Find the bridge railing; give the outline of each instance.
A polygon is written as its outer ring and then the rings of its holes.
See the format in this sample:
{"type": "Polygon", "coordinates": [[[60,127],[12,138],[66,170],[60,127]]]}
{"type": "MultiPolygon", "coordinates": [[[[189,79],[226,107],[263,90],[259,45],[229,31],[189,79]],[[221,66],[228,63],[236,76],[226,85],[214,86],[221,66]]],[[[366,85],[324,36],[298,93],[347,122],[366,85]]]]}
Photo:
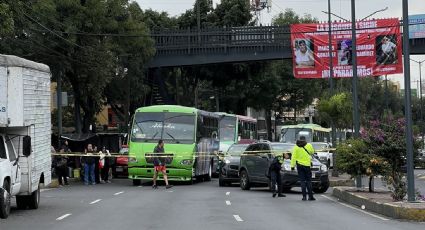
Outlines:
{"type": "Polygon", "coordinates": [[[177,55],[200,54],[231,52],[237,52],[239,53],[257,51],[278,51],[284,48],[290,48],[290,31],[289,27],[275,26],[266,26],[262,27],[241,27],[219,28],[213,28],[203,29],[199,31],[195,29],[165,30],[159,31],[153,31],[151,36],[154,40],[157,51],[157,55],[177,55]]]}

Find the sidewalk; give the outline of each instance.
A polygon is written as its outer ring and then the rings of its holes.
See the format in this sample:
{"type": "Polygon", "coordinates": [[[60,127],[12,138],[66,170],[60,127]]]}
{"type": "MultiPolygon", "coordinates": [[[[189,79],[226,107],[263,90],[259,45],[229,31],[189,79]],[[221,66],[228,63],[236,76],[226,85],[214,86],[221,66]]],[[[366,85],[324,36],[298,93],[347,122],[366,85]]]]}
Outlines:
{"type": "Polygon", "coordinates": [[[363,209],[377,213],[383,215],[396,219],[404,219],[418,221],[425,221],[425,201],[420,201],[413,203],[405,201],[395,202],[392,200],[391,195],[389,191],[381,190],[377,190],[373,193],[368,192],[367,188],[359,190],[353,187],[335,187],[333,190],[333,196],[345,202],[362,208],[363,209]]]}

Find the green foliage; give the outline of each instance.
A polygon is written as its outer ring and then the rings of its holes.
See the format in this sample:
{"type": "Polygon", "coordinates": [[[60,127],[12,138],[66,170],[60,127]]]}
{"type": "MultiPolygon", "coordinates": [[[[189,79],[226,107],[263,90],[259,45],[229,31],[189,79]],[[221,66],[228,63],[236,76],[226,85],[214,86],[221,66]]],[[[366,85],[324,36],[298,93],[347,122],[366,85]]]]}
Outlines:
{"type": "Polygon", "coordinates": [[[286,11],[280,13],[272,19],[272,24],[275,25],[279,25],[279,26],[295,24],[300,23],[311,23],[316,22],[319,20],[317,18],[313,18],[310,14],[306,14],[303,16],[298,15],[293,9],[289,8],[288,8],[284,10],[286,11]]]}
{"type": "Polygon", "coordinates": [[[13,33],[14,26],[14,22],[12,12],[10,9],[9,5],[6,3],[0,2],[0,37],[9,35],[13,33]]]}
{"type": "Polygon", "coordinates": [[[360,139],[350,139],[338,145],[336,152],[336,164],[338,169],[349,174],[354,177],[361,175],[366,175],[371,159],[375,156],[369,155],[368,147],[364,141],[360,139]]]}
{"type": "Polygon", "coordinates": [[[321,98],[317,107],[320,120],[325,120],[329,125],[332,120],[336,127],[342,129],[351,127],[352,121],[352,101],[351,97],[348,93],[342,92],[343,93],[338,93],[329,98],[321,98]]]}

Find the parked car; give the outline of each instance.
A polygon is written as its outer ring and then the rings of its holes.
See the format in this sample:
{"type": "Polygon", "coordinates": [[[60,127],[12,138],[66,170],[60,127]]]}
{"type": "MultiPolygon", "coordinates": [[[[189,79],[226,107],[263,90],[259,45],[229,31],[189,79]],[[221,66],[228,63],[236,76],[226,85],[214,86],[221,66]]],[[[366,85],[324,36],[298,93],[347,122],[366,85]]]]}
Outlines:
{"type": "Polygon", "coordinates": [[[229,185],[234,182],[239,182],[239,176],[238,172],[239,172],[240,157],[241,155],[249,145],[250,144],[234,144],[230,146],[228,150],[225,154],[223,160],[220,161],[219,187],[220,186],[224,186],[229,185]]]}
{"type": "MultiPolygon", "coordinates": [[[[275,156],[281,156],[285,152],[291,152],[293,148],[294,144],[274,142],[260,142],[249,145],[240,158],[240,167],[239,172],[241,189],[248,190],[254,186],[269,186],[271,185],[268,173],[269,167],[275,156]]],[[[312,158],[313,167],[312,165],[312,177],[313,191],[316,193],[325,193],[329,187],[328,169],[326,165],[320,162],[314,155],[312,158]]],[[[289,190],[293,187],[299,187],[300,183],[297,171],[291,171],[290,160],[288,159],[283,162],[281,173],[283,189],[285,190],[289,190]]]]}
{"type": "MultiPolygon", "coordinates": [[[[128,177],[128,157],[124,156],[120,157],[117,157],[115,161],[115,164],[113,168],[113,176],[114,178],[123,177],[128,177]]],[[[120,155],[128,155],[128,146],[123,145],[123,146],[119,152],[120,155]]]]}
{"type": "Polygon", "coordinates": [[[334,163],[333,162],[333,150],[330,150],[332,146],[331,145],[330,143],[324,142],[312,142],[313,147],[320,161],[321,162],[327,166],[329,168],[333,168],[334,163]]]}

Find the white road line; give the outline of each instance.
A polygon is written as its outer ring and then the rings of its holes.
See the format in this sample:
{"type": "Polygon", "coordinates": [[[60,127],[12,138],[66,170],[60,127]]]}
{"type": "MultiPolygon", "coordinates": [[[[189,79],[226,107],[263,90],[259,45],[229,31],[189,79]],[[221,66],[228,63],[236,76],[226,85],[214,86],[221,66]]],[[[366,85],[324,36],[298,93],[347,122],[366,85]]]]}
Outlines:
{"type": "Polygon", "coordinates": [[[140,186],[142,185],[138,186],[140,188],[143,186],[140,186]]]}
{"type": "Polygon", "coordinates": [[[46,188],[44,189],[40,189],[40,192],[45,192],[53,189],[49,188],[46,188]]]}
{"type": "Polygon", "coordinates": [[[389,220],[389,219],[382,217],[378,215],[373,214],[369,212],[362,210],[357,207],[340,202],[325,195],[321,195],[321,196],[326,198],[327,199],[335,202],[339,204],[348,208],[352,208],[351,209],[359,211],[363,213],[379,219],[382,220],[386,221],[389,220]]]}
{"type": "Polygon", "coordinates": [[[121,194],[125,192],[123,191],[121,191],[114,194],[116,196],[121,194]]]}
{"type": "Polygon", "coordinates": [[[243,222],[242,218],[238,215],[233,215],[236,220],[236,221],[241,222],[243,222]]]}
{"type": "Polygon", "coordinates": [[[60,217],[59,217],[56,219],[57,221],[65,219],[67,217],[72,215],[73,214],[69,213],[64,215],[60,217]]]}
{"type": "Polygon", "coordinates": [[[227,200],[226,201],[226,205],[231,205],[231,202],[227,200]]]}
{"type": "Polygon", "coordinates": [[[230,192],[226,192],[226,196],[229,196],[230,194],[230,192]]]}
{"type": "Polygon", "coordinates": [[[98,199],[94,201],[89,204],[94,204],[102,200],[100,199],[98,199]]]}

